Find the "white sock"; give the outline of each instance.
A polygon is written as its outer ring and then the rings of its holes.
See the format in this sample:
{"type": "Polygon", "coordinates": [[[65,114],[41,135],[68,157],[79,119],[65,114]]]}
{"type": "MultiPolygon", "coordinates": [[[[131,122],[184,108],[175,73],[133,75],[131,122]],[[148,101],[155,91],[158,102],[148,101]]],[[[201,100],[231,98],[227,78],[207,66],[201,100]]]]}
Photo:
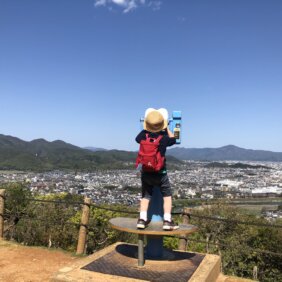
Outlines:
{"type": "Polygon", "coordinates": [[[145,211],[141,211],[140,214],[140,219],[144,219],[142,220],[147,221],[147,212],[145,211]]]}
{"type": "Polygon", "coordinates": [[[164,219],[165,221],[169,221],[170,223],[171,219],[171,214],[169,213],[165,213],[164,215],[164,219]]]}

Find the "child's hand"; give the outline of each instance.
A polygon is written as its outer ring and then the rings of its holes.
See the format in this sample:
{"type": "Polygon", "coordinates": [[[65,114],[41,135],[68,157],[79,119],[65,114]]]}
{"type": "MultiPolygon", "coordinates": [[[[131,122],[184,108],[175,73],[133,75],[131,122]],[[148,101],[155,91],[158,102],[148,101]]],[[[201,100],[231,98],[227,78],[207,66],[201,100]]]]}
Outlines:
{"type": "Polygon", "coordinates": [[[167,131],[168,135],[170,138],[174,137],[174,135],[167,126],[167,131]]]}

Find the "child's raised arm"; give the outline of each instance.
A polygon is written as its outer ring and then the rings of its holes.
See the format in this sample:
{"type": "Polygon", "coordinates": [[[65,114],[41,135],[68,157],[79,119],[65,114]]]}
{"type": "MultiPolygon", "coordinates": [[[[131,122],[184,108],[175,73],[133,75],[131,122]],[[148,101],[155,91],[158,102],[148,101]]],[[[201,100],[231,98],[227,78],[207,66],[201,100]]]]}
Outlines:
{"type": "Polygon", "coordinates": [[[174,137],[174,135],[170,130],[168,126],[167,128],[167,132],[169,137],[172,138],[174,137]]]}

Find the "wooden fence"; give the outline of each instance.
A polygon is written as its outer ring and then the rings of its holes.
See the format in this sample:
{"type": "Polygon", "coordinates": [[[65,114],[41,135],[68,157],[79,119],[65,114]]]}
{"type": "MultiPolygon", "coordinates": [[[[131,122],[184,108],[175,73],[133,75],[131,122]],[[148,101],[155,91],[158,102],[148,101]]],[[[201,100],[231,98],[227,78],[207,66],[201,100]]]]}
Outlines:
{"type": "MultiPolygon", "coordinates": [[[[81,255],[86,253],[86,249],[87,235],[90,216],[90,213],[91,199],[86,197],[84,200],[84,203],[80,203],[82,204],[82,212],[79,231],[77,244],[76,253],[77,254],[81,255]]],[[[0,239],[4,239],[4,221],[5,201],[5,189],[0,189],[0,239]]],[[[179,250],[185,251],[187,248],[187,239],[186,235],[184,235],[180,237],[179,242],[179,250]]],[[[189,209],[184,209],[183,220],[184,225],[189,223],[189,219],[188,215],[191,210],[189,209]]]]}

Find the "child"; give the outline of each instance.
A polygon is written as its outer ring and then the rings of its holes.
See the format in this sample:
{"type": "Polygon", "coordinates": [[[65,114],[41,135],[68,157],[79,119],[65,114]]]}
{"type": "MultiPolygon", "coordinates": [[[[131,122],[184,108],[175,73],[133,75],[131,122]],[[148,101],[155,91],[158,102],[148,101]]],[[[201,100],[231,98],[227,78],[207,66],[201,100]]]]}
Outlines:
{"type": "Polygon", "coordinates": [[[149,223],[147,213],[150,200],[152,196],[153,187],[158,187],[163,197],[164,203],[163,207],[164,209],[164,213],[163,230],[174,230],[180,227],[174,223],[171,216],[172,202],[172,191],[166,169],[165,156],[166,148],[175,144],[176,140],[174,136],[168,127],[168,115],[165,109],[156,110],[151,108],[145,111],[144,129],[137,136],[135,140],[140,144],[140,148],[137,159],[136,165],[142,164],[141,183],[142,181],[142,198],[140,204],[140,216],[137,222],[137,228],[144,229],[149,223]],[[156,158],[156,163],[152,158],[148,152],[154,152],[154,146],[157,146],[155,160],[156,158]]]}

